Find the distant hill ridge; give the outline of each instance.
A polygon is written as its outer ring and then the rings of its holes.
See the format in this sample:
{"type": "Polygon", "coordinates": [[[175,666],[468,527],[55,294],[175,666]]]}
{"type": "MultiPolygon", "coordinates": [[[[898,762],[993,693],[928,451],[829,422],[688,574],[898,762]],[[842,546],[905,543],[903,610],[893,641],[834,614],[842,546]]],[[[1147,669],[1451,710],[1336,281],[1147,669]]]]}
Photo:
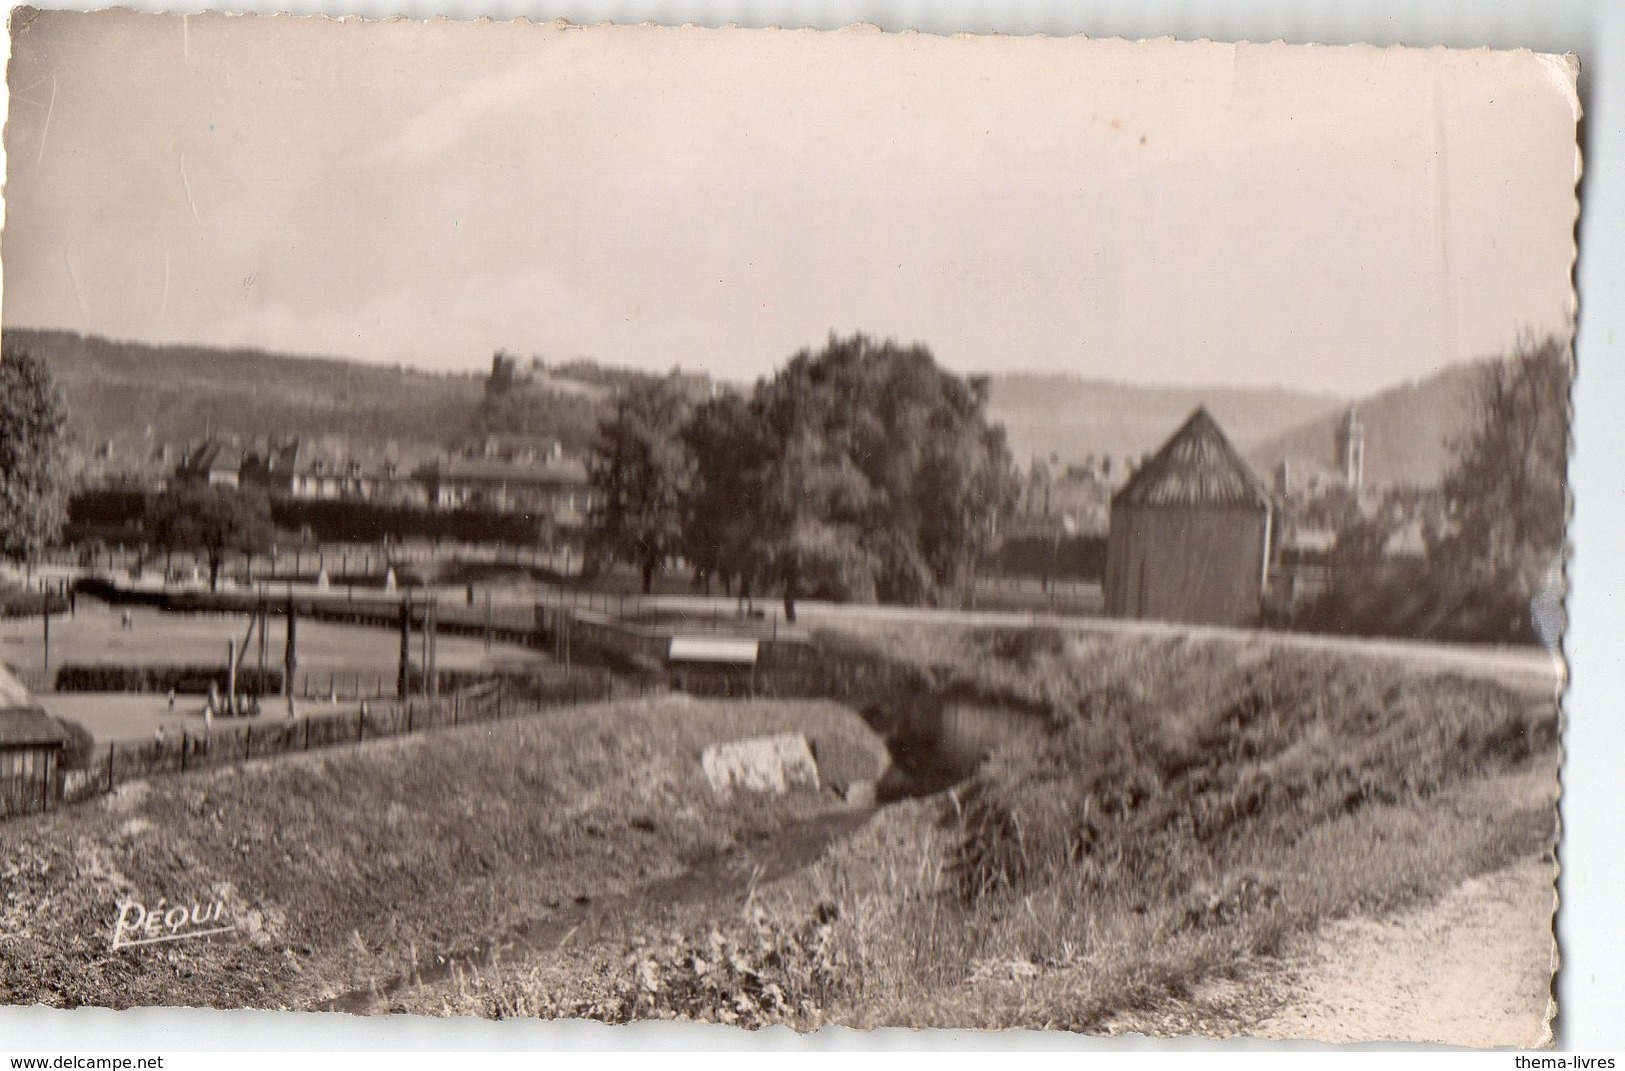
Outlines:
{"type": "MultiPolygon", "coordinates": [[[[1365,482],[1372,486],[1406,486],[1422,488],[1437,486],[1452,466],[1455,446],[1472,430],[1476,384],[1489,360],[1447,369],[1427,379],[1398,385],[1362,400],[1354,405],[1365,434],[1365,482]]],[[[1282,460],[1305,461],[1335,471],[1341,468],[1336,449],[1336,433],[1347,412],[1346,407],[1244,449],[1261,476],[1269,479],[1282,460]]]]}
{"type": "Polygon", "coordinates": [[[1366,438],[1365,479],[1367,486],[1435,487],[1450,467],[1454,444],[1470,429],[1474,386],[1487,360],[1452,368],[1420,381],[1402,384],[1358,400],[1282,388],[1188,387],[1143,386],[1087,379],[1065,374],[1004,374],[991,376],[990,414],[1004,423],[1018,463],[1057,455],[1062,463],[1084,461],[1089,455],[1137,458],[1160,447],[1198,405],[1206,405],[1228,437],[1267,483],[1283,459],[1338,472],[1336,432],[1351,407],[1358,412],[1366,438]]]}
{"type": "MultiPolygon", "coordinates": [[[[520,431],[557,438],[572,454],[589,449],[614,389],[649,374],[579,361],[536,370],[498,405],[486,396],[486,371],[434,373],[328,357],[296,356],[254,350],[122,342],[60,330],[7,329],[5,342],[26,348],[48,364],[68,399],[71,426],[82,450],[111,443],[116,458],[149,463],[159,444],[179,448],[211,431],[245,439],[291,435],[346,443],[358,454],[388,453],[407,458],[436,452],[474,434],[520,431]]],[[[1475,366],[1463,366],[1356,401],[1327,394],[1276,388],[1153,386],[1096,380],[1063,373],[999,373],[990,376],[990,418],[1005,425],[1015,460],[1024,467],[1036,457],[1079,463],[1091,455],[1137,459],[1159,447],[1198,405],[1205,405],[1266,482],[1284,457],[1335,470],[1335,429],[1352,403],[1366,426],[1366,473],[1369,484],[1434,485],[1448,468],[1451,444],[1467,430],[1475,366]]],[[[705,390],[705,377],[690,377],[696,395],[705,390]]]]}
{"type": "Polygon", "coordinates": [[[1240,450],[1326,415],[1342,411],[1350,402],[1337,396],[1278,388],[1151,386],[1089,379],[1067,374],[1008,373],[991,376],[990,415],[1006,424],[1013,452],[1020,463],[1057,454],[1062,462],[1084,460],[1088,454],[1137,458],[1160,447],[1199,405],[1205,405],[1240,450]]]}
{"type": "Polygon", "coordinates": [[[574,363],[565,370],[549,370],[536,385],[522,385],[496,415],[486,401],[485,372],[436,373],[327,357],[285,355],[257,350],[116,341],[62,330],[5,329],[5,345],[25,348],[47,364],[67,398],[71,429],[81,449],[95,449],[108,442],[123,461],[152,463],[152,454],[165,443],[177,449],[210,433],[236,436],[246,441],[265,436],[345,440],[357,454],[390,453],[406,456],[431,454],[471,435],[515,430],[505,425],[523,421],[560,440],[570,452],[586,451],[595,437],[601,402],[615,384],[640,374],[574,363]]]}

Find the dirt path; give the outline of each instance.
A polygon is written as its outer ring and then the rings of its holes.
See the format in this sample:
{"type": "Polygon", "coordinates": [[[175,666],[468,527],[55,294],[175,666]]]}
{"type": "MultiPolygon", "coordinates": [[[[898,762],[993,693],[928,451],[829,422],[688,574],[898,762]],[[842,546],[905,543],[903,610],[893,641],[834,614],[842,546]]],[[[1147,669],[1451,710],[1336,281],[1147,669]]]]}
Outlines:
{"type": "Polygon", "coordinates": [[[1341,920],[1308,937],[1287,957],[1287,1004],[1246,1033],[1273,1039],[1311,1039],[1329,1042],[1400,1040],[1480,1047],[1549,1045],[1552,1036],[1547,1023],[1555,955],[1552,927],[1554,870],[1536,856],[1464,883],[1437,901],[1387,918],[1341,920]]]}
{"type": "Polygon", "coordinates": [[[491,961],[494,946],[506,958],[518,953],[551,954],[572,938],[580,945],[611,934],[624,938],[628,919],[648,920],[659,910],[673,906],[728,903],[731,911],[755,883],[779,880],[816,862],[831,845],[855,832],[875,815],[873,807],[832,811],[789,824],[764,841],[739,847],[679,875],[651,883],[626,894],[606,897],[596,902],[587,899],[532,919],[497,940],[462,949],[429,954],[411,973],[343,993],[318,1005],[316,1010],[368,1014],[382,1011],[389,999],[413,987],[447,980],[460,970],[475,969],[491,961]]]}

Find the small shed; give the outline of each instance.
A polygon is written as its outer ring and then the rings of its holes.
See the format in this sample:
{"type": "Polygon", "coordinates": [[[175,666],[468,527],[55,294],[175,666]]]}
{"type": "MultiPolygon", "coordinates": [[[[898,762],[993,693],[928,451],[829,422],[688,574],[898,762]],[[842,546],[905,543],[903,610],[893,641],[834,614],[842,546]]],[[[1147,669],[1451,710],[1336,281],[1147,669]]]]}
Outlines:
{"type": "Polygon", "coordinates": [[[67,734],[33,699],[26,689],[4,666],[0,666],[0,817],[42,809],[49,805],[55,791],[63,750],[67,742],[67,734]]]}
{"type": "Polygon", "coordinates": [[[1200,624],[1247,626],[1257,622],[1267,578],[1271,533],[1271,499],[1265,486],[1240,456],[1205,407],[1199,407],[1173,435],[1135,474],[1112,499],[1104,591],[1107,612],[1114,616],[1200,624]]]}

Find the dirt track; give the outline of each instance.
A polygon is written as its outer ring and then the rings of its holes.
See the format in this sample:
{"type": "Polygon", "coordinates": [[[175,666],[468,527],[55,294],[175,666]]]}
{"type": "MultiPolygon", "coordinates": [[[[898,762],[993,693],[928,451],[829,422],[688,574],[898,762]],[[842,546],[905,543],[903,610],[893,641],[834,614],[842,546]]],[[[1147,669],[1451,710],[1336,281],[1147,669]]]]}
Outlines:
{"type": "Polygon", "coordinates": [[[1552,975],[1556,965],[1552,927],[1554,866],[1536,856],[1467,882],[1435,902],[1389,917],[1348,919],[1327,926],[1293,949],[1286,964],[1288,998],[1285,1006],[1246,1033],[1274,1039],[1310,1039],[1332,1042],[1407,1040],[1477,1047],[1538,1047],[1550,1044],[1549,1016],[1552,975]]]}

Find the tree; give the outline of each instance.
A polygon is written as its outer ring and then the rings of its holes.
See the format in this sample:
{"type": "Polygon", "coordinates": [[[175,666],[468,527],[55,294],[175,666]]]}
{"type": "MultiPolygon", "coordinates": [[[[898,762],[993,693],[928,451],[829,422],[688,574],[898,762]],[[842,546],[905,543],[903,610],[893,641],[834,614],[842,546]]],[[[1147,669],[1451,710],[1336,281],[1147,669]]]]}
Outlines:
{"type": "Polygon", "coordinates": [[[1568,344],[1553,335],[1537,339],[1521,339],[1512,355],[1485,368],[1476,393],[1477,423],[1457,447],[1455,464],[1443,483],[1442,493],[1449,524],[1429,550],[1434,563],[1480,583],[1490,583],[1525,607],[1564,543],[1567,514],[1567,455],[1572,359],[1568,344]]]}
{"type": "Polygon", "coordinates": [[[66,408],[46,366],[26,351],[7,347],[0,356],[0,553],[14,560],[33,561],[44,547],[58,537],[66,517],[67,481],[65,448],[66,408]]]}
{"type": "Polygon", "coordinates": [[[682,550],[686,498],[690,488],[692,462],[682,435],[692,405],[675,377],[628,385],[617,399],[613,413],[602,422],[598,446],[589,471],[595,506],[589,518],[589,550],[604,559],[626,561],[640,570],[644,594],[651,592],[654,574],[682,550]]]}
{"type": "Polygon", "coordinates": [[[205,553],[208,562],[211,591],[217,590],[220,570],[228,554],[235,551],[250,554],[265,551],[275,532],[268,497],[258,490],[211,486],[192,483],[173,488],[153,501],[148,511],[147,526],[149,540],[168,551],[195,550],[205,553]]]}
{"type": "Polygon", "coordinates": [[[760,513],[769,447],[767,433],[756,407],[745,397],[731,390],[696,406],[681,435],[694,465],[682,526],[683,553],[709,591],[710,581],[718,579],[729,593],[737,589],[741,599],[749,599],[766,557],[760,513]]]}
{"type": "Polygon", "coordinates": [[[796,600],[804,595],[916,603],[933,602],[962,593],[973,578],[977,561],[996,543],[1000,521],[1013,509],[1021,488],[1001,429],[986,422],[987,381],[967,380],[942,370],[924,346],[904,346],[859,336],[832,337],[821,352],[801,351],[771,381],[759,382],[752,404],[762,436],[756,546],[768,572],[781,586],[787,617],[793,619],[796,600]]]}

